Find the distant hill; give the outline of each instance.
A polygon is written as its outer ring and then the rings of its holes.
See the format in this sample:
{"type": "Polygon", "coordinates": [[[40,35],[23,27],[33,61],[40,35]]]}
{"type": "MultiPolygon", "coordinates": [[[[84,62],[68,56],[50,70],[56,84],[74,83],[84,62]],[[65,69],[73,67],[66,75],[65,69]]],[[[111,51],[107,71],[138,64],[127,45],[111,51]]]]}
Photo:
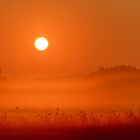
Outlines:
{"type": "Polygon", "coordinates": [[[128,65],[129,66],[125,65],[118,65],[120,66],[115,66],[104,68],[106,67],[99,67],[99,69],[97,71],[88,73],[80,73],[68,75],[58,76],[47,76],[35,78],[35,80],[43,81],[50,80],[83,80],[81,79],[85,80],[88,79],[88,80],[101,79],[107,78],[111,77],[115,79],[121,77],[122,80],[124,76],[125,77],[131,77],[140,78],[140,69],[139,69],[134,66],[128,65]],[[114,76],[119,76],[117,77],[114,76]]]}
{"type": "Polygon", "coordinates": [[[112,85],[122,86],[127,85],[125,86],[140,85],[140,69],[137,68],[133,66],[127,65],[129,66],[123,65],[119,65],[121,66],[115,66],[106,68],[102,67],[101,67],[95,72],[91,72],[88,76],[88,80],[93,80],[93,81],[97,80],[101,82],[99,83],[104,83],[105,85],[109,85],[114,86],[112,85]]]}

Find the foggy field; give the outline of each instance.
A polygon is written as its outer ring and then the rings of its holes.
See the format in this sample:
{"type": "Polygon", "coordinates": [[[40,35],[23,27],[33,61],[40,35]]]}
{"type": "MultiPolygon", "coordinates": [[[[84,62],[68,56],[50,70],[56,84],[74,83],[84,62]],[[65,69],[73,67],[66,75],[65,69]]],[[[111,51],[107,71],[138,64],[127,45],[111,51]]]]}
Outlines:
{"type": "Polygon", "coordinates": [[[1,99],[0,104],[0,140],[140,140],[140,93],[140,70],[138,70],[134,67],[119,66],[108,69],[101,68],[98,72],[94,72],[89,74],[80,74],[57,77],[41,77],[36,79],[8,81],[4,84],[1,84],[0,91],[0,95],[1,99]]]}
{"type": "Polygon", "coordinates": [[[140,96],[140,70],[133,67],[119,66],[108,69],[103,68],[96,72],[85,74],[80,74],[60,76],[55,76],[45,77],[45,76],[28,80],[18,80],[8,81],[5,85],[5,87],[0,86],[0,96],[2,100],[0,102],[0,108],[15,108],[17,105],[21,108],[35,108],[39,109],[46,108],[54,108],[59,107],[64,109],[71,108],[77,109],[81,108],[92,109],[117,109],[115,108],[121,109],[125,109],[137,107],[138,109],[140,106],[140,100],[139,102],[140,96]]]}
{"type": "Polygon", "coordinates": [[[22,110],[18,109],[12,110],[7,111],[9,112],[1,111],[0,114],[0,139],[5,140],[28,140],[30,139],[41,140],[45,139],[50,140],[75,140],[73,139],[80,140],[132,140],[132,139],[136,140],[140,140],[140,110],[120,112],[93,113],[93,111],[75,110],[61,110],[58,108],[54,110],[22,110]]]}

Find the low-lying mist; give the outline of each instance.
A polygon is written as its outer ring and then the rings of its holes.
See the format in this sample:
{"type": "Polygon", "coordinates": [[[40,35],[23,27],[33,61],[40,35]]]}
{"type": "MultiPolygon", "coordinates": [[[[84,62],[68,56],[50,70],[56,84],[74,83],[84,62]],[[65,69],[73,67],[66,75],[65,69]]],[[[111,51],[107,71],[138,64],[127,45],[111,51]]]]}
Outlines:
{"type": "Polygon", "coordinates": [[[140,103],[140,74],[139,70],[130,67],[124,67],[119,69],[115,68],[109,69],[110,70],[101,68],[98,72],[94,72],[89,74],[78,74],[60,77],[49,77],[37,78],[33,80],[23,81],[14,81],[4,85],[1,85],[0,104],[0,108],[14,108],[17,106],[21,108],[32,108],[36,109],[53,108],[57,108],[57,107],[65,109],[79,109],[77,108],[84,109],[126,109],[135,107],[139,109],[140,103]]]}

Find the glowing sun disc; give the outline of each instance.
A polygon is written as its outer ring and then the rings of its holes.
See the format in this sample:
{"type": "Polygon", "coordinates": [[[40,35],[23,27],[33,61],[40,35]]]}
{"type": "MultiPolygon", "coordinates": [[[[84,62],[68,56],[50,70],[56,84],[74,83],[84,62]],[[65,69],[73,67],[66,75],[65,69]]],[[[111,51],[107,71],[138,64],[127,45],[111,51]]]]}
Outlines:
{"type": "Polygon", "coordinates": [[[41,37],[37,38],[35,42],[35,46],[37,50],[43,51],[47,49],[49,44],[47,39],[44,37],[41,37]]]}

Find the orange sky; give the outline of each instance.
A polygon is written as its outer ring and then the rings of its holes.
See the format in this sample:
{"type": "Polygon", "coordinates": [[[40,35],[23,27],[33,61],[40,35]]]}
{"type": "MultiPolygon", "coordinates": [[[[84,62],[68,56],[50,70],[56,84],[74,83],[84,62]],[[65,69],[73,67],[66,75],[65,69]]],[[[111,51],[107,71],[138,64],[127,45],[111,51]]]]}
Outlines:
{"type": "Polygon", "coordinates": [[[140,57],[139,53],[140,49],[140,2],[137,0],[97,0],[27,0],[0,0],[0,65],[3,67],[5,75],[16,77],[23,75],[38,75],[43,74],[43,75],[67,73],[89,72],[102,65],[106,66],[122,64],[131,64],[140,67],[139,61],[140,57]],[[48,50],[42,53],[38,52],[34,47],[34,40],[39,36],[47,36],[50,45],[48,50]]]}

